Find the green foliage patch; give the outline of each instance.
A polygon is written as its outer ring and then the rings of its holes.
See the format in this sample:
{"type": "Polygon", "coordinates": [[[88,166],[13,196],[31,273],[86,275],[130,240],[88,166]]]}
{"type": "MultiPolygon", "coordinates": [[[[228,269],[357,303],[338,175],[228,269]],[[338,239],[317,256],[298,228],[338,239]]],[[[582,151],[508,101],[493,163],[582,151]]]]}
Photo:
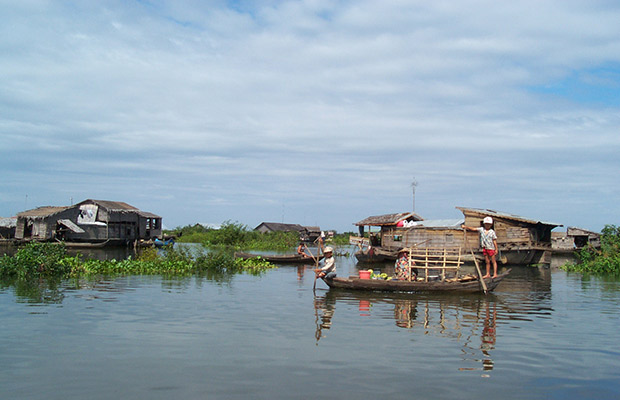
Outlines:
{"type": "Polygon", "coordinates": [[[105,260],[83,259],[79,256],[68,256],[64,245],[55,243],[30,243],[18,250],[14,256],[6,255],[0,258],[0,278],[13,278],[24,279],[40,277],[75,277],[95,275],[146,275],[150,274],[167,275],[185,275],[200,274],[206,272],[215,272],[225,274],[245,273],[258,274],[276,266],[264,260],[248,260],[236,259],[232,254],[222,251],[217,251],[195,255],[186,250],[178,250],[171,247],[165,249],[161,256],[156,249],[146,249],[135,259],[130,258],[123,260],[105,260]]]}

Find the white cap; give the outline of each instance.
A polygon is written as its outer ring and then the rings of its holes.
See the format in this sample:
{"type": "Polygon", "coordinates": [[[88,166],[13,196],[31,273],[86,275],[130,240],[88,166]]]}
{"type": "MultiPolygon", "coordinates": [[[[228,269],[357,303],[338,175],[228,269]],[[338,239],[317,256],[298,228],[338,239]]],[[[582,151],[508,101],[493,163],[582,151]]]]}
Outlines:
{"type": "Polygon", "coordinates": [[[488,216],[484,218],[483,221],[484,224],[493,224],[493,219],[489,216],[488,216]]]}
{"type": "Polygon", "coordinates": [[[327,246],[327,247],[324,248],[323,253],[326,253],[333,252],[333,251],[332,247],[327,246]]]}

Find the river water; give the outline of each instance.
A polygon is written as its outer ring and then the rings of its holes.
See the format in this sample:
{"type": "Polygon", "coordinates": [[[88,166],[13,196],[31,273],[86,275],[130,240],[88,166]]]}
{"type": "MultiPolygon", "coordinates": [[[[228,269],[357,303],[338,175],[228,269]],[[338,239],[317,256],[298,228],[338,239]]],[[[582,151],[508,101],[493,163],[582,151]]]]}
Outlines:
{"type": "MultiPolygon", "coordinates": [[[[0,399],[309,399],[461,399],[498,397],[505,399],[616,399],[620,397],[620,358],[618,329],[620,320],[620,281],[569,274],[555,268],[514,267],[510,276],[490,295],[463,295],[363,293],[330,290],[320,280],[313,291],[314,276],[309,267],[282,266],[260,276],[238,275],[225,279],[198,277],[171,279],[154,276],[133,276],[81,281],[45,282],[0,286],[0,399]]],[[[352,257],[336,257],[339,275],[355,274],[358,267],[352,257]]]]}

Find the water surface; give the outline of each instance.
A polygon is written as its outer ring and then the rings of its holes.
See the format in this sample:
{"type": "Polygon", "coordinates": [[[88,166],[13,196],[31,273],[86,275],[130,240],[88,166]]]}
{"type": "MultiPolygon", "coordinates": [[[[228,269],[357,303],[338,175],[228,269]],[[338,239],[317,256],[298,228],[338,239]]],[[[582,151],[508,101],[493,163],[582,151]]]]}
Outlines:
{"type": "MultiPolygon", "coordinates": [[[[619,398],[620,392],[619,356],[620,282],[583,276],[552,269],[517,267],[492,295],[445,295],[362,293],[330,290],[320,281],[314,293],[311,267],[284,266],[260,276],[238,275],[224,281],[196,277],[172,279],[149,276],[118,277],[91,281],[33,282],[28,285],[7,285],[0,287],[0,399],[130,398],[134,399],[207,398],[242,399],[333,399],[489,398],[619,398]]],[[[353,258],[337,258],[340,276],[358,271],[353,258]]]]}

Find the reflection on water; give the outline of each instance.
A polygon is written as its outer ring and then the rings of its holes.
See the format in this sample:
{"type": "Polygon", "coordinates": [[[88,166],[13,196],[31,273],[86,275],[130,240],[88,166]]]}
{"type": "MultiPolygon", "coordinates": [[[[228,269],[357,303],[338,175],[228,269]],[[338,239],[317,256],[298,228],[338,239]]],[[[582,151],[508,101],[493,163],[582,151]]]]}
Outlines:
{"type": "MultiPolygon", "coordinates": [[[[512,302],[507,303],[493,295],[484,296],[470,295],[465,296],[453,295],[390,293],[372,293],[335,290],[331,289],[322,294],[316,295],[314,299],[315,315],[315,337],[317,346],[333,325],[338,323],[338,313],[350,313],[362,319],[375,318],[393,320],[397,327],[407,330],[412,338],[421,335],[431,335],[460,343],[462,361],[466,364],[477,363],[478,367],[460,367],[461,372],[477,370],[489,371],[494,368],[493,352],[496,348],[498,320],[529,320],[524,316],[531,312],[531,303],[539,301],[522,299],[523,307],[517,309],[512,302]]],[[[539,304],[536,313],[542,309],[551,314],[552,309],[539,304]]]]}
{"type": "MultiPolygon", "coordinates": [[[[61,281],[45,280],[0,282],[0,316],[4,324],[0,335],[0,398],[71,398],[78,398],[87,392],[92,399],[108,399],[110,386],[128,398],[155,400],[161,398],[259,398],[284,399],[301,397],[353,399],[368,398],[483,398],[499,387],[503,398],[619,398],[617,326],[620,315],[620,282],[539,268],[515,268],[492,295],[461,295],[352,292],[328,289],[320,280],[314,292],[312,267],[291,265],[268,271],[264,276],[243,275],[227,276],[209,275],[173,278],[157,276],[123,276],[61,281]]],[[[338,274],[355,274],[359,266],[339,258],[338,274]]]]}

